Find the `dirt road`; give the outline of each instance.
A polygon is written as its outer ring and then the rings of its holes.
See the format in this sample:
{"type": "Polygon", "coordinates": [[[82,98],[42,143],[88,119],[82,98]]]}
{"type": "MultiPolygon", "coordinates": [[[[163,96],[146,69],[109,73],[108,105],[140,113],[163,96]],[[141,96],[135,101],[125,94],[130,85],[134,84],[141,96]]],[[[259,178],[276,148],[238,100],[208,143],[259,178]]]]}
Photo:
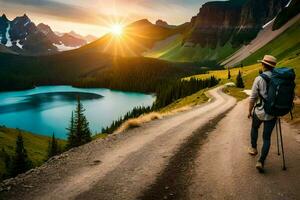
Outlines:
{"type": "MultiPolygon", "coordinates": [[[[276,132],[273,133],[271,150],[265,164],[266,170],[265,174],[261,174],[257,173],[255,166],[258,156],[254,157],[247,155],[247,148],[250,143],[249,132],[250,126],[250,122],[246,117],[247,101],[243,101],[236,106],[217,126],[215,131],[210,134],[207,141],[198,152],[195,160],[194,173],[189,188],[189,199],[232,199],[255,200],[277,200],[300,199],[300,130],[294,129],[287,124],[283,122],[283,137],[287,166],[287,171],[282,171],[282,157],[277,155],[276,136],[276,132]]],[[[260,134],[258,147],[261,148],[262,144],[262,134],[260,134]]]]}
{"type": "Polygon", "coordinates": [[[209,92],[213,99],[211,102],[204,104],[186,112],[178,114],[148,123],[139,128],[133,129],[123,133],[110,137],[105,140],[98,140],[79,148],[73,150],[64,154],[58,159],[44,165],[39,169],[26,175],[21,176],[16,182],[16,186],[12,186],[9,192],[4,192],[3,196],[7,199],[38,199],[36,200],[57,199],[135,199],[153,183],[168,163],[171,157],[175,154],[182,144],[200,128],[205,125],[210,121],[223,114],[235,105],[236,101],[235,99],[221,92],[220,87],[209,92]]]}
{"type": "Polygon", "coordinates": [[[40,168],[18,178],[10,189],[2,194],[5,199],[89,199],[114,200],[151,199],[155,200],[162,199],[295,199],[300,197],[299,178],[300,171],[299,144],[295,138],[297,133],[284,124],[288,171],[282,172],[280,168],[280,159],[272,148],[267,164],[267,173],[263,175],[257,173],[254,167],[256,159],[247,155],[246,149],[248,145],[248,135],[250,123],[246,117],[246,102],[237,104],[235,99],[223,93],[219,87],[210,91],[212,101],[188,111],[148,123],[139,128],[130,130],[120,134],[112,136],[105,140],[98,140],[89,144],[66,153],[50,162],[40,168]]]}

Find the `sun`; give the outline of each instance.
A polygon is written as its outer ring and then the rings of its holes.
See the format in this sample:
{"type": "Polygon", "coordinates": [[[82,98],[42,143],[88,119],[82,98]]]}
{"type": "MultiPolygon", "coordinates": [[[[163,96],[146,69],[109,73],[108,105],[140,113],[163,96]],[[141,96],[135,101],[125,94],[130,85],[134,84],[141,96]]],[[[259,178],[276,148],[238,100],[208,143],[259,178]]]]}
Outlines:
{"type": "Polygon", "coordinates": [[[117,36],[121,36],[123,32],[123,26],[120,24],[115,24],[111,26],[111,32],[112,34],[117,36]]]}

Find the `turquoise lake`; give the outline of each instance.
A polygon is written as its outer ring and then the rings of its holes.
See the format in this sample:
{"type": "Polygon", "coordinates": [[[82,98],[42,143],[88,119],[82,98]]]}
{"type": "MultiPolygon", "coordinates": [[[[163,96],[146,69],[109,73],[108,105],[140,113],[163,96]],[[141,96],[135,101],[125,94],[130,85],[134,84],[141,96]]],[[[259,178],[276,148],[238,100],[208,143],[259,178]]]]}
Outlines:
{"type": "Polygon", "coordinates": [[[101,132],[102,127],[108,126],[115,120],[121,117],[136,106],[151,106],[155,100],[155,96],[147,94],[128,92],[117,91],[108,89],[88,89],[74,88],[70,86],[43,86],[31,90],[8,92],[0,92],[0,125],[4,125],[11,128],[17,128],[39,134],[50,136],[54,132],[57,138],[66,139],[67,135],[66,127],[68,127],[72,111],[75,109],[78,95],[80,96],[83,105],[85,109],[85,114],[90,124],[90,128],[93,133],[101,132]]]}

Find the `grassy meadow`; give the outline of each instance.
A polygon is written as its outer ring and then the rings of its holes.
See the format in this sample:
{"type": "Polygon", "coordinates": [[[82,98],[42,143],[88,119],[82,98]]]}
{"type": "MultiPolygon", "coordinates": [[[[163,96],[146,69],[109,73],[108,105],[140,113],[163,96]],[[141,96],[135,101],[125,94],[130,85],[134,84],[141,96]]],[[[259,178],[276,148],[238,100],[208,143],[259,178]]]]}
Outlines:
{"type": "MultiPolygon", "coordinates": [[[[34,166],[38,166],[42,164],[46,159],[47,155],[48,145],[50,138],[50,137],[43,136],[34,134],[24,131],[21,130],[8,128],[1,126],[0,129],[0,150],[4,149],[10,156],[14,155],[15,151],[16,141],[17,135],[21,132],[23,137],[24,143],[24,145],[27,151],[28,156],[33,163],[34,166]]],[[[4,159],[0,153],[0,181],[1,179],[1,175],[6,172],[5,166],[4,159]]],[[[63,147],[64,146],[66,142],[62,140],[59,140],[59,145],[63,147]]]]}

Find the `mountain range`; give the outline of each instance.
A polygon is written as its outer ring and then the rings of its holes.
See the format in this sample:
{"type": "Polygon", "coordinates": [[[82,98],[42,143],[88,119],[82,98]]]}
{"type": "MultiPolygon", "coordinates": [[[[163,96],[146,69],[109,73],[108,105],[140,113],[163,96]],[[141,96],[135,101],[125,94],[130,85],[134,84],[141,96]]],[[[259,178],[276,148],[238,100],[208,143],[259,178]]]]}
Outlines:
{"type": "Polygon", "coordinates": [[[86,37],[84,37],[74,32],[65,33],[58,35],[52,31],[51,27],[45,24],[41,23],[36,26],[34,22],[31,21],[29,17],[25,14],[22,16],[17,17],[11,21],[3,14],[0,18],[0,44],[1,46],[0,51],[15,53],[25,55],[33,55],[50,54],[55,53],[60,51],[69,50],[80,47],[96,39],[95,37],[90,35],[86,37]]]}
{"type": "MultiPolygon", "coordinates": [[[[29,23],[25,26],[31,36],[19,41],[14,35],[14,29],[9,29],[11,40],[7,41],[2,40],[0,47],[0,57],[0,90],[5,90],[31,88],[37,85],[68,84],[83,87],[104,87],[123,90],[129,90],[145,92],[153,92],[156,85],[171,78],[184,76],[209,69],[219,68],[225,66],[238,66],[246,60],[249,65],[253,60],[261,58],[262,54],[255,54],[262,48],[279,58],[285,58],[291,56],[298,56],[300,41],[298,36],[300,20],[300,0],[232,0],[230,1],[221,1],[209,2],[203,5],[196,16],[192,17],[190,21],[178,26],[173,26],[162,20],[152,23],[146,19],[134,22],[125,27],[121,36],[117,36],[109,33],[90,43],[70,51],[56,53],[52,55],[40,56],[34,56],[15,55],[11,52],[17,52],[16,47],[20,44],[25,46],[25,41],[28,42],[26,49],[33,51],[34,47],[38,49],[40,45],[44,45],[43,40],[38,45],[29,43],[33,38],[46,38],[45,41],[51,41],[49,51],[58,51],[56,46],[64,36],[64,34],[55,33],[45,25],[34,26],[29,23]],[[271,48],[267,45],[284,34],[284,38],[292,37],[284,45],[283,49],[277,44],[271,48]],[[287,36],[287,31],[291,32],[287,36]],[[246,59],[252,55],[251,59],[246,59]]],[[[3,27],[0,20],[0,31],[3,27]]],[[[74,36],[73,32],[67,35],[74,36]]],[[[45,42],[46,46],[50,42],[45,42]]]]}

